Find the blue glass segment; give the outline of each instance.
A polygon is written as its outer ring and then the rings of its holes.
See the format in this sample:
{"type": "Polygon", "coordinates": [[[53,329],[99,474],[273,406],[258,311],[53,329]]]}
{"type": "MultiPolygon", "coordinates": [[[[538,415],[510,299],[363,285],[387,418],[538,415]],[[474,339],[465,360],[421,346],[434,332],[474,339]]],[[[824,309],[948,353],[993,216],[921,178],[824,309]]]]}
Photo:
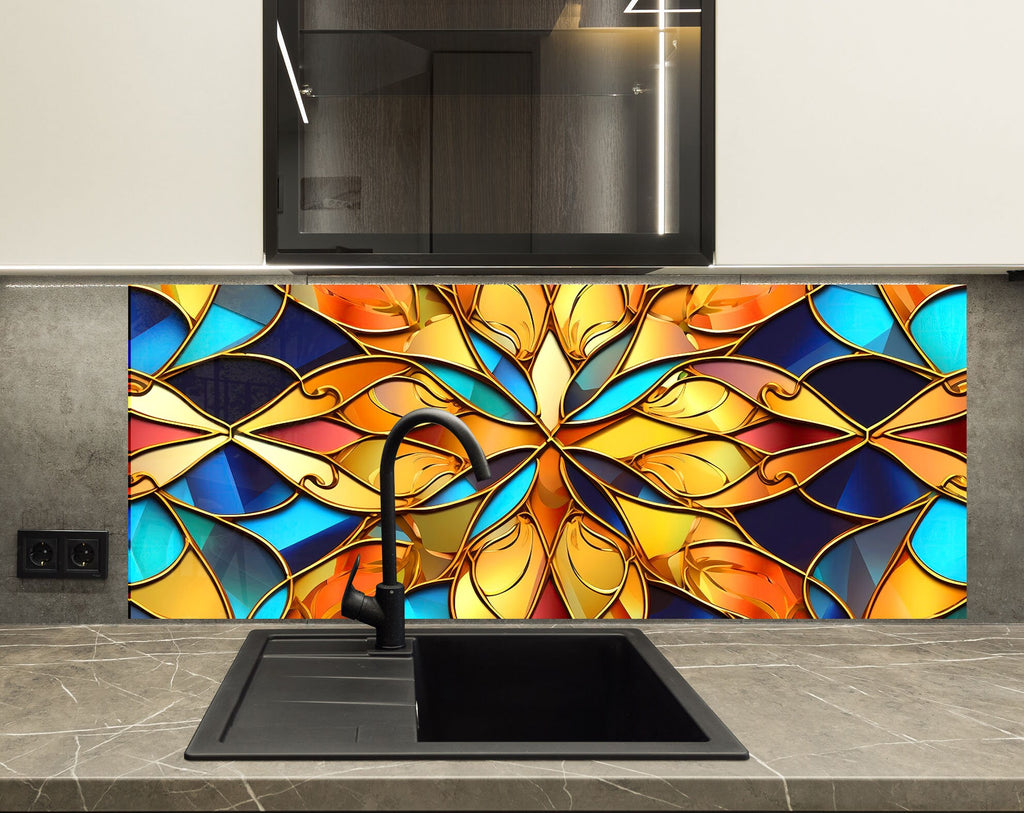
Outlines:
{"type": "Polygon", "coordinates": [[[848,517],[824,509],[807,499],[796,489],[776,498],[733,511],[736,521],[750,537],[762,547],[781,559],[802,570],[806,569],[818,552],[834,539],[855,527],[857,523],[848,517]]]}
{"type": "Polygon", "coordinates": [[[948,373],[966,368],[967,356],[966,304],[967,300],[966,289],[955,289],[940,294],[924,304],[914,316],[910,325],[911,334],[922,350],[941,372],[948,373]]]}
{"type": "Polygon", "coordinates": [[[631,371],[617,378],[611,383],[592,401],[573,417],[573,421],[589,421],[602,419],[619,412],[638,400],[675,368],[681,365],[678,359],[649,365],[637,370],[631,371]]]}
{"type": "Polygon", "coordinates": [[[411,591],[406,596],[406,619],[447,619],[451,618],[449,607],[449,593],[452,587],[447,581],[411,591]]]}
{"type": "Polygon", "coordinates": [[[235,347],[257,335],[273,318],[281,306],[283,294],[271,286],[245,285],[221,285],[197,330],[192,336],[176,362],[180,365],[188,364],[235,347]]]}
{"type": "Polygon", "coordinates": [[[286,575],[280,563],[262,544],[229,525],[183,507],[177,507],[176,512],[224,589],[235,618],[247,618],[261,598],[285,579],[286,575]]]}
{"type": "Polygon", "coordinates": [[[834,463],[804,489],[809,496],[827,506],[865,517],[880,518],[894,513],[912,503],[928,492],[930,488],[885,454],[870,446],[864,446],[834,463]]]}
{"type": "Polygon", "coordinates": [[[626,495],[652,503],[671,506],[675,505],[645,479],[632,470],[612,458],[588,450],[578,449],[571,449],[566,452],[573,460],[593,475],[595,479],[626,495]]]}
{"type": "Polygon", "coordinates": [[[727,615],[683,593],[678,593],[659,586],[650,586],[648,590],[648,618],[685,619],[705,620],[727,618],[727,615]]]}
{"type": "Polygon", "coordinates": [[[164,503],[154,496],[146,496],[131,501],[129,505],[129,538],[128,577],[130,583],[135,583],[155,576],[171,566],[181,554],[185,543],[181,530],[164,503]]]}
{"type": "Polygon", "coordinates": [[[294,489],[274,469],[254,455],[234,443],[229,443],[206,457],[175,481],[164,487],[167,493],[184,503],[211,513],[226,515],[237,515],[263,511],[279,505],[293,495],[294,489]]]}
{"type": "Polygon", "coordinates": [[[255,517],[238,519],[238,524],[264,539],[282,554],[292,571],[296,572],[319,561],[345,541],[361,522],[361,518],[320,502],[302,493],[297,498],[281,509],[255,517]]]}
{"type": "Polygon", "coordinates": [[[280,316],[271,329],[245,349],[246,353],[268,356],[285,362],[302,375],[323,366],[363,353],[357,344],[333,322],[293,301],[289,300],[280,316]]]}
{"type": "Polygon", "coordinates": [[[528,418],[515,403],[495,387],[453,366],[431,361],[423,361],[423,366],[470,405],[478,408],[482,411],[500,419],[512,422],[528,422],[528,418]]]}
{"type": "Polygon", "coordinates": [[[877,357],[860,357],[840,360],[823,366],[807,377],[806,382],[847,415],[862,426],[871,427],[905,405],[922,389],[931,382],[927,377],[897,364],[877,357]]]}
{"type": "Polygon", "coordinates": [[[152,291],[134,287],[129,290],[130,331],[129,352],[129,368],[149,374],[154,374],[168,361],[188,334],[189,327],[186,318],[171,302],[152,291]]]}
{"type": "Polygon", "coordinates": [[[928,509],[914,533],[911,542],[914,551],[925,566],[943,578],[965,584],[967,576],[967,513],[965,505],[949,498],[939,497],[928,509]]]}
{"type": "Polygon", "coordinates": [[[260,409],[297,381],[294,373],[278,364],[265,360],[227,356],[220,356],[185,369],[169,377],[168,382],[204,412],[228,424],[233,424],[260,409]]]}
{"type": "Polygon", "coordinates": [[[811,575],[827,586],[844,601],[856,617],[863,617],[868,604],[889,563],[913,524],[918,513],[910,511],[846,537],[826,552],[818,562],[811,575]]]}
{"type": "Polygon", "coordinates": [[[846,619],[850,617],[848,613],[834,597],[816,584],[812,582],[808,584],[808,599],[817,618],[824,619],[846,619]]]}
{"type": "Polygon", "coordinates": [[[613,375],[629,347],[633,332],[629,331],[596,352],[579,370],[567,387],[563,399],[563,407],[565,414],[570,414],[591,400],[597,392],[613,375]]]}
{"type": "Polygon", "coordinates": [[[475,536],[503,519],[517,507],[527,496],[533,484],[537,466],[536,461],[531,461],[501,486],[493,491],[484,506],[477,519],[471,532],[471,536],[475,536]]]}
{"type": "Polygon", "coordinates": [[[796,305],[769,320],[739,346],[736,354],[773,363],[787,370],[796,376],[800,376],[812,367],[823,361],[850,355],[851,349],[837,340],[823,328],[814,317],[806,300],[802,300],[796,305]]]}
{"type": "Polygon", "coordinates": [[[818,289],[812,296],[814,305],[824,322],[843,339],[854,345],[888,356],[921,365],[926,364],[894,318],[876,286],[862,285],[831,285],[818,289]]]}
{"type": "Polygon", "coordinates": [[[580,504],[586,506],[589,512],[613,528],[625,539],[631,539],[630,534],[618,510],[609,500],[598,486],[593,482],[592,478],[581,469],[578,464],[565,460],[565,474],[580,504]]]}
{"type": "Polygon", "coordinates": [[[256,619],[278,619],[283,617],[287,609],[288,589],[288,585],[283,585],[276,590],[260,604],[256,610],[251,616],[256,619]]]}
{"type": "Polygon", "coordinates": [[[501,383],[518,401],[528,412],[537,413],[537,402],[529,381],[519,366],[496,346],[475,335],[471,335],[471,340],[483,364],[492,374],[495,380],[501,383]]]}

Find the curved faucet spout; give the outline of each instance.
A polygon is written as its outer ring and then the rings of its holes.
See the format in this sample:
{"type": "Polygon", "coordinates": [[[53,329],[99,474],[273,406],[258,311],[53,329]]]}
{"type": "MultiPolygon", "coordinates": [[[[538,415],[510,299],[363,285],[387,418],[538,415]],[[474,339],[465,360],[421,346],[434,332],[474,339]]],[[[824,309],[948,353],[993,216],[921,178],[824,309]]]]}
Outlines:
{"type": "Polygon", "coordinates": [[[397,579],[395,464],[399,448],[406,435],[415,428],[427,424],[437,424],[447,429],[455,435],[466,451],[478,480],[489,479],[490,471],[484,452],[467,426],[456,416],[438,409],[424,408],[412,412],[399,419],[386,438],[381,459],[380,477],[381,509],[382,582],[377,586],[375,598],[364,595],[352,586],[357,560],[343,598],[342,612],[349,617],[376,627],[376,647],[381,650],[403,649],[405,645],[405,610],[404,587],[397,579]]]}
{"type": "Polygon", "coordinates": [[[380,481],[382,516],[382,558],[384,583],[388,585],[398,585],[397,570],[395,464],[399,448],[406,435],[415,428],[427,424],[437,424],[449,430],[461,443],[468,455],[477,480],[490,478],[490,470],[484,453],[478,442],[464,422],[452,414],[439,409],[423,408],[407,414],[397,422],[386,438],[381,460],[380,481]]]}

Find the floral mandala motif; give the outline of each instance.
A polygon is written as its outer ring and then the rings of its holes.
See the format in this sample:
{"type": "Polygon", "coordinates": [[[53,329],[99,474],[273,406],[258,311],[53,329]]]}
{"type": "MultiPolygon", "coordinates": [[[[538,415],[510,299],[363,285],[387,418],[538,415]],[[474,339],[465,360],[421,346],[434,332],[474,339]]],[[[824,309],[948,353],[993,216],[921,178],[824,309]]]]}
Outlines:
{"type": "Polygon", "coordinates": [[[397,459],[399,574],[407,589],[409,618],[777,618],[932,617],[964,614],[966,602],[966,290],[961,286],[472,285],[164,286],[130,288],[130,594],[132,614],[145,617],[333,618],[356,555],[362,558],[355,586],[370,593],[380,577],[379,462],[384,437],[399,417],[422,406],[444,409],[466,421],[488,455],[492,478],[477,483],[458,442],[439,427],[421,427],[409,435],[397,459]]]}

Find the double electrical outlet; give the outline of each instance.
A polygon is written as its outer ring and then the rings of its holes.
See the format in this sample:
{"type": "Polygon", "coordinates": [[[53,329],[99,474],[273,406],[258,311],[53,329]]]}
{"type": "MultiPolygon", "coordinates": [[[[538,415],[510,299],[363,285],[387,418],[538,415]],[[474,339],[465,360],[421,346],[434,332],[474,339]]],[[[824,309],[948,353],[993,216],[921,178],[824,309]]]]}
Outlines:
{"type": "Polygon", "coordinates": [[[17,576],[23,578],[92,578],[105,579],[107,575],[108,531],[28,530],[18,530],[18,543],[17,576]]]}

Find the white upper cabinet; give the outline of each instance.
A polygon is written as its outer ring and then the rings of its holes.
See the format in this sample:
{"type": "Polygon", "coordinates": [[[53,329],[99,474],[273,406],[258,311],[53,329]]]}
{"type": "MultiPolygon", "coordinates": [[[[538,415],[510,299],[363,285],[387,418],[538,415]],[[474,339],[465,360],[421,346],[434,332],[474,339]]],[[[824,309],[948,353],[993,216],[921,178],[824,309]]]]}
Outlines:
{"type": "Polygon", "coordinates": [[[719,0],[717,34],[717,263],[741,265],[1023,265],[1024,254],[1024,1],[1008,0],[719,0]]]}
{"type": "MultiPolygon", "coordinates": [[[[1024,266],[1024,0],[717,0],[715,261],[725,266],[1024,266]]],[[[0,59],[0,270],[53,266],[257,266],[263,262],[263,140],[262,1],[252,0],[2,0],[4,39],[0,59]]]]}
{"type": "Polygon", "coordinates": [[[3,39],[0,62],[0,266],[17,268],[44,265],[245,265],[262,263],[262,107],[261,4],[255,0],[2,0],[3,39]]]}

